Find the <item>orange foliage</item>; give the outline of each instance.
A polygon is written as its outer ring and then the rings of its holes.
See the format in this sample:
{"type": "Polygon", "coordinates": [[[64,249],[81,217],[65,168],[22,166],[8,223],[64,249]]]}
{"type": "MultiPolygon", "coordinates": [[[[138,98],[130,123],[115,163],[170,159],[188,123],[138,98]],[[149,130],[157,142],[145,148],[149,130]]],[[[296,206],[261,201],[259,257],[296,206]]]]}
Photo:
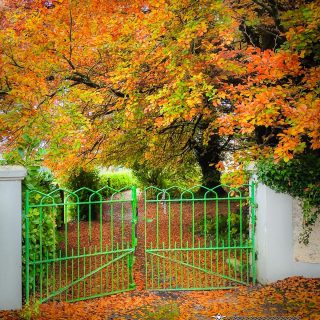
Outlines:
{"type": "MultiPolygon", "coordinates": [[[[136,161],[154,160],[155,165],[164,161],[163,154],[173,154],[197,138],[198,132],[209,138],[218,133],[222,136],[230,136],[246,149],[250,149],[251,158],[273,155],[277,159],[289,160],[297,153],[319,149],[320,115],[318,86],[320,78],[318,50],[320,16],[319,1],[282,1],[277,16],[259,1],[242,0],[214,1],[202,0],[198,3],[189,0],[168,2],[150,0],[147,4],[140,1],[59,0],[51,1],[54,7],[48,9],[41,0],[20,2],[7,1],[1,14],[0,85],[1,109],[0,115],[2,147],[5,151],[16,147],[23,134],[40,137],[47,149],[46,164],[57,171],[63,171],[81,162],[96,160],[103,164],[118,163],[129,165],[136,161]],[[251,31],[262,29],[275,34],[274,43],[266,48],[255,43],[251,31]],[[267,131],[256,141],[255,134],[260,127],[267,131]]],[[[241,150],[236,157],[241,161],[246,161],[241,150]]]]}

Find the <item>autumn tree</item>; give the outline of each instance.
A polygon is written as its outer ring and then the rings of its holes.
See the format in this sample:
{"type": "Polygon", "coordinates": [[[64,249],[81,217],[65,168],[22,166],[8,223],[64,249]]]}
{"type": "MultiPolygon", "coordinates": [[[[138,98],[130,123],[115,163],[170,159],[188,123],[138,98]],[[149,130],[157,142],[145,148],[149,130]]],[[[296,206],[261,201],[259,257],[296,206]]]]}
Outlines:
{"type": "Polygon", "coordinates": [[[3,149],[13,149],[24,134],[40,136],[48,151],[44,162],[50,167],[60,172],[84,162],[123,164],[131,167],[138,163],[150,167],[176,167],[193,161],[201,166],[205,185],[214,186],[220,178],[215,167],[227,151],[232,152],[235,161],[244,162],[248,160],[271,155],[275,158],[288,160],[302,152],[318,152],[319,148],[319,1],[245,0],[212,1],[206,0],[160,1],[138,2],[61,0],[48,3],[41,1],[23,1],[2,11],[1,23],[1,66],[0,77],[2,108],[0,118],[3,149]]]}
{"type": "Polygon", "coordinates": [[[319,35],[319,1],[270,1],[265,2],[261,1],[247,1],[254,7],[248,19],[246,2],[237,2],[237,18],[240,22],[239,26],[243,34],[247,44],[245,51],[245,72],[237,85],[229,88],[232,103],[234,107],[233,112],[219,118],[221,126],[219,130],[220,134],[238,134],[253,137],[255,144],[251,145],[257,154],[257,145],[264,156],[271,155],[277,160],[283,159],[287,161],[302,153],[313,153],[319,155],[319,126],[320,122],[319,81],[319,35]]]}

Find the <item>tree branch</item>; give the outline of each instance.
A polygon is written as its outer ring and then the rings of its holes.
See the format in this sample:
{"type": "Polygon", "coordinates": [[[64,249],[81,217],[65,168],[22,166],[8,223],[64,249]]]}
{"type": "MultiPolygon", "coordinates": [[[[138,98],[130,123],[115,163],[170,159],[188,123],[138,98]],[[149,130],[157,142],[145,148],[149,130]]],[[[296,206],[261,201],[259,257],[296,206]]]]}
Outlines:
{"type": "Polygon", "coordinates": [[[92,81],[88,76],[76,71],[70,75],[66,77],[65,76],[65,80],[69,80],[74,82],[73,86],[74,85],[83,84],[87,86],[95,89],[99,89],[106,88],[116,97],[120,98],[124,98],[127,96],[126,95],[118,90],[115,89],[110,86],[105,85],[103,84],[99,84],[92,81]]]}
{"type": "Polygon", "coordinates": [[[12,53],[10,56],[8,53],[4,52],[4,53],[7,57],[11,59],[12,63],[12,65],[13,65],[21,69],[24,69],[24,66],[20,65],[15,59],[12,53]]]}
{"type": "Polygon", "coordinates": [[[71,8],[71,6],[70,4],[69,11],[69,59],[71,63],[72,59],[72,54],[73,50],[72,45],[72,34],[73,20],[71,8]]]}
{"type": "Polygon", "coordinates": [[[252,0],[254,3],[261,7],[268,12],[273,19],[275,24],[275,25],[280,32],[284,32],[284,29],[282,25],[281,26],[281,21],[279,15],[278,5],[276,0],[270,0],[267,2],[271,5],[269,6],[264,2],[260,0],[252,0]]]}

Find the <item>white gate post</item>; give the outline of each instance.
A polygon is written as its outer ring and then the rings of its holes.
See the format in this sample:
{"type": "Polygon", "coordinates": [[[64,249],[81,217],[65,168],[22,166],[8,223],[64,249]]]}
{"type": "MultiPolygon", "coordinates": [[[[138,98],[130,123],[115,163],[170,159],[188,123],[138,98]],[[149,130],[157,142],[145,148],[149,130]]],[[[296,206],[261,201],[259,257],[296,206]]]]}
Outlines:
{"type": "Polygon", "coordinates": [[[21,182],[26,175],[26,169],[21,166],[0,166],[0,310],[20,309],[22,306],[22,258],[21,243],[22,237],[21,233],[22,227],[22,205],[21,182]]]}
{"type": "MultiPolygon", "coordinates": [[[[255,190],[255,201],[257,205],[256,212],[255,247],[257,254],[256,268],[257,272],[257,281],[263,284],[266,284],[292,276],[320,277],[320,261],[319,259],[320,237],[314,234],[313,243],[310,243],[313,250],[309,251],[310,248],[302,246],[298,248],[300,255],[308,256],[309,260],[313,258],[311,263],[302,259],[298,260],[294,252],[294,246],[297,241],[298,234],[294,234],[294,229],[300,226],[301,221],[298,226],[296,220],[300,217],[300,221],[302,218],[302,212],[298,213],[294,213],[294,203],[298,200],[294,200],[290,195],[276,192],[259,181],[255,190]]],[[[249,169],[251,172],[251,181],[257,180],[253,165],[249,169]]]]}

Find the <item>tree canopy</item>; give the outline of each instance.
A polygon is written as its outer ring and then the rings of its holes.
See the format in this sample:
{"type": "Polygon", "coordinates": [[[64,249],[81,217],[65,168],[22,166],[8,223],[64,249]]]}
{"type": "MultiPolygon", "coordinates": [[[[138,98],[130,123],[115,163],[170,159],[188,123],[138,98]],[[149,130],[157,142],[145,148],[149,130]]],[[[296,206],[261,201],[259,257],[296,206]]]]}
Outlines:
{"type": "Polygon", "coordinates": [[[182,0],[119,1],[79,0],[40,1],[20,0],[13,5],[11,0],[6,2],[1,12],[0,55],[0,125],[1,147],[5,150],[15,149],[26,136],[40,138],[39,144],[46,149],[45,164],[59,173],[83,163],[120,164],[132,167],[137,163],[155,167],[176,167],[184,163],[198,162],[208,185],[216,179],[215,164],[219,166],[225,152],[230,151],[236,164],[263,157],[272,157],[276,160],[289,160],[302,153],[319,153],[320,113],[319,87],[320,75],[320,1],[284,0],[182,0]]]}

